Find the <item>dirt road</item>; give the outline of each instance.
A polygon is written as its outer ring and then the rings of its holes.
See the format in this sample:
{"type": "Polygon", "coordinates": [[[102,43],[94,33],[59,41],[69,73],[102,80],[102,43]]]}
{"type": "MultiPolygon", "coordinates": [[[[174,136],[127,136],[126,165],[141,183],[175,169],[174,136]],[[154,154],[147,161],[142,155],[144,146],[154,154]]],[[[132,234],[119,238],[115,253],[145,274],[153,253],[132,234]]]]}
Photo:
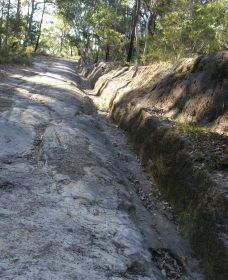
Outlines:
{"type": "Polygon", "coordinates": [[[81,89],[86,87],[86,83],[76,72],[74,62],[61,59],[39,57],[32,67],[12,66],[0,66],[0,279],[9,280],[36,279],[49,280],[107,280],[132,279],[136,280],[185,279],[204,279],[197,273],[197,263],[190,257],[191,251],[179,235],[164,205],[156,198],[152,196],[150,203],[150,211],[142,206],[143,194],[139,200],[136,190],[138,185],[145,190],[153,190],[156,195],[156,188],[149,183],[143,174],[139,162],[126,143],[123,133],[109,120],[98,114],[93,104],[81,89]]]}

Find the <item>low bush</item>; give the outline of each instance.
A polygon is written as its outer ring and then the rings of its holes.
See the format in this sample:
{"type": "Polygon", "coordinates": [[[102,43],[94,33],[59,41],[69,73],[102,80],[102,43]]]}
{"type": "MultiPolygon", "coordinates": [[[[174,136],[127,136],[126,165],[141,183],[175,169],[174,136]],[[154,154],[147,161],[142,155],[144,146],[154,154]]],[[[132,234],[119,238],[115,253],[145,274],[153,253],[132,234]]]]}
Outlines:
{"type": "Polygon", "coordinates": [[[32,52],[30,48],[29,50],[27,46],[26,50],[25,48],[11,49],[4,49],[0,51],[0,64],[10,63],[17,64],[31,64],[31,60],[32,52]]]}

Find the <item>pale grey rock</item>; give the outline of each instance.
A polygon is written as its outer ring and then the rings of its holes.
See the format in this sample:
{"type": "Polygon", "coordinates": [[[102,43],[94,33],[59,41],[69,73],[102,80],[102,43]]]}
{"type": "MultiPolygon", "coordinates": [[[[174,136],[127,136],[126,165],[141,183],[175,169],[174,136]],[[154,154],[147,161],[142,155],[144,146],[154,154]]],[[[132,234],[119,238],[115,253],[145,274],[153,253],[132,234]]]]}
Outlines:
{"type": "Polygon", "coordinates": [[[35,138],[35,133],[33,129],[21,123],[12,122],[7,120],[1,119],[0,122],[0,157],[21,155],[29,151],[32,147],[33,142],[35,138]]]}
{"type": "MultiPolygon", "coordinates": [[[[118,280],[122,279],[143,280],[162,280],[163,276],[151,260],[150,249],[153,244],[169,247],[163,235],[163,245],[159,240],[159,236],[153,230],[150,223],[154,222],[153,216],[144,208],[132,189],[132,185],[127,178],[128,174],[136,173],[143,178],[139,165],[125,143],[120,149],[130,154],[132,170],[127,163],[119,161],[117,149],[111,144],[115,141],[125,142],[123,135],[111,122],[95,113],[95,108],[76,85],[80,85],[80,77],[74,73],[74,63],[66,60],[50,58],[42,58],[42,62],[36,62],[33,69],[38,75],[28,76],[21,72],[21,68],[16,68],[15,77],[20,77],[20,84],[18,79],[11,80],[12,86],[17,86],[17,91],[12,96],[13,106],[0,113],[0,280],[118,280]],[[142,215],[146,219],[144,223],[140,221],[142,215]]],[[[162,217],[168,237],[172,226],[162,217]]],[[[173,238],[177,239],[178,234],[172,232],[173,238]]]]}

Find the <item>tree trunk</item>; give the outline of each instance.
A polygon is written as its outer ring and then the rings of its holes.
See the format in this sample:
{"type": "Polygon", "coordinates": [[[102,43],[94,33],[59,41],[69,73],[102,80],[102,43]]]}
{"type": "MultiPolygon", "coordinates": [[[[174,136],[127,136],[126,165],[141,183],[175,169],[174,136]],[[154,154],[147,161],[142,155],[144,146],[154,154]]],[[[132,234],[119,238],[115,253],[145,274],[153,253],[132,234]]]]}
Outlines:
{"type": "Polygon", "coordinates": [[[21,0],[18,0],[17,2],[17,6],[16,19],[15,34],[18,39],[19,39],[20,31],[21,24],[20,20],[21,16],[21,0]]]}
{"type": "Polygon", "coordinates": [[[133,11],[132,19],[131,36],[130,40],[129,49],[128,53],[127,62],[130,62],[133,54],[134,45],[136,26],[138,21],[140,9],[140,0],[135,0],[135,3],[133,11]]]}
{"type": "Polygon", "coordinates": [[[60,55],[62,52],[63,46],[64,34],[63,30],[61,36],[60,41],[61,39],[60,44],[60,55]]]}
{"type": "Polygon", "coordinates": [[[94,63],[97,63],[99,61],[100,49],[100,41],[98,35],[97,38],[95,40],[95,44],[97,47],[96,56],[95,54],[95,59],[94,63]]]}
{"type": "Polygon", "coordinates": [[[31,11],[29,15],[28,22],[28,35],[27,35],[28,37],[26,41],[30,44],[32,44],[32,30],[33,18],[35,10],[35,0],[31,0],[31,11]]]}
{"type": "Polygon", "coordinates": [[[2,33],[3,29],[2,31],[3,27],[4,13],[5,0],[3,0],[1,12],[0,27],[0,51],[2,48],[2,39],[3,31],[2,33]]]}
{"type": "Polygon", "coordinates": [[[35,52],[38,50],[39,46],[40,39],[42,31],[42,27],[44,16],[46,5],[46,1],[44,1],[43,7],[41,20],[40,22],[39,31],[37,39],[35,48],[35,52]]]}
{"type": "Polygon", "coordinates": [[[105,53],[105,61],[107,62],[109,59],[110,51],[110,47],[107,43],[105,53]]]}
{"type": "Polygon", "coordinates": [[[91,38],[90,33],[90,26],[88,26],[86,37],[86,41],[85,52],[84,50],[85,57],[88,62],[90,62],[90,54],[89,56],[90,52],[91,45],[90,36],[91,38]]]}
{"type": "Polygon", "coordinates": [[[136,24],[135,31],[135,36],[136,46],[136,50],[137,62],[138,64],[138,59],[140,54],[139,43],[139,37],[138,24],[136,24]]]}
{"type": "Polygon", "coordinates": [[[96,53],[96,55],[94,63],[96,63],[100,60],[99,59],[100,48],[99,45],[96,53]]]}
{"type": "Polygon", "coordinates": [[[143,57],[145,57],[147,53],[148,45],[149,30],[149,26],[151,18],[151,14],[150,14],[147,21],[146,25],[145,36],[145,42],[143,54],[143,57]]]}
{"type": "Polygon", "coordinates": [[[29,22],[30,9],[30,5],[28,4],[30,4],[29,0],[27,2],[27,12],[26,25],[27,30],[28,30],[29,22]]]}
{"type": "Polygon", "coordinates": [[[8,44],[9,28],[9,22],[10,12],[11,0],[8,0],[7,16],[6,21],[6,27],[5,36],[5,40],[4,47],[7,48],[8,44]]]}

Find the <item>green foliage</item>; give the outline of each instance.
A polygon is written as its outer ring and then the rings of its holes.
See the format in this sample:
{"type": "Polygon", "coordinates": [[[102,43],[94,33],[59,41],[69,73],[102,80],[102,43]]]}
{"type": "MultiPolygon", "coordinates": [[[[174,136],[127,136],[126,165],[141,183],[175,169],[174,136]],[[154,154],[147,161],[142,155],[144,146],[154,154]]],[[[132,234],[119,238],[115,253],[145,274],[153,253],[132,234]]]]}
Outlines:
{"type": "Polygon", "coordinates": [[[208,129],[204,126],[196,123],[190,122],[176,122],[176,125],[177,129],[181,131],[181,132],[190,133],[195,133],[200,134],[208,132],[208,129]]]}
{"type": "Polygon", "coordinates": [[[50,27],[49,28],[45,28],[43,29],[39,48],[39,52],[47,53],[60,56],[71,57],[77,57],[78,53],[76,45],[77,45],[77,41],[75,37],[70,34],[71,31],[70,26],[67,22],[63,21],[57,14],[56,16],[57,22],[50,27]]]}
{"type": "Polygon", "coordinates": [[[150,47],[148,55],[148,60],[164,60],[188,56],[195,54],[205,54],[209,52],[222,50],[227,47],[226,37],[227,25],[227,6],[225,5],[225,1],[204,1],[203,3],[199,1],[194,1],[194,5],[190,8],[189,3],[192,1],[185,0],[180,1],[174,1],[170,11],[167,13],[157,21],[157,30],[150,42],[150,47]]]}
{"type": "Polygon", "coordinates": [[[209,168],[214,169],[220,168],[219,167],[221,162],[220,158],[216,155],[211,155],[208,160],[208,164],[207,162],[209,168]]]}
{"type": "MultiPolygon", "coordinates": [[[[213,51],[218,51],[227,47],[226,36],[227,24],[227,12],[228,8],[224,0],[217,1],[181,0],[169,1],[157,0],[153,1],[147,0],[141,0],[141,11],[139,19],[137,23],[138,34],[137,43],[134,47],[134,59],[146,63],[162,60],[167,60],[197,54],[204,54],[213,51]]],[[[122,60],[126,58],[131,32],[131,25],[133,14],[133,5],[134,1],[128,1],[100,0],[96,1],[88,0],[84,1],[78,0],[69,1],[69,0],[57,1],[60,14],[65,18],[74,30],[76,30],[75,35],[78,39],[77,45],[85,59],[93,59],[99,52],[100,60],[108,57],[112,60],[122,60]]]]}
{"type": "Polygon", "coordinates": [[[133,61],[145,64],[152,63],[156,61],[163,61],[200,54],[227,49],[228,44],[226,33],[228,29],[228,5],[226,0],[219,0],[215,1],[209,0],[141,0],[51,0],[39,1],[31,0],[1,0],[0,5],[0,48],[2,59],[12,55],[17,57],[19,53],[24,52],[27,46],[32,46],[35,51],[43,52],[56,55],[75,57],[81,56],[82,61],[94,63],[100,60],[120,61],[125,62],[131,49],[133,53],[133,61]],[[52,25],[42,25],[42,20],[37,20],[42,11],[53,18],[55,13],[55,19],[52,25]],[[136,3],[140,4],[140,11],[136,18],[136,3]],[[53,5],[50,11],[49,5],[53,5]]]}
{"type": "Polygon", "coordinates": [[[39,32],[39,23],[32,18],[30,28],[29,25],[29,19],[28,15],[23,14],[22,11],[23,7],[31,4],[31,1],[21,0],[4,0],[0,2],[0,63],[30,63],[31,59],[31,49],[33,50],[36,43],[39,32]],[[30,50],[26,47],[31,46],[30,50]]]}
{"type": "Polygon", "coordinates": [[[126,42],[126,34],[129,28],[130,17],[126,18],[125,12],[128,7],[127,1],[118,1],[110,0],[106,1],[102,0],[94,1],[89,0],[85,1],[79,0],[70,1],[66,0],[62,1],[56,1],[59,8],[59,12],[62,16],[70,25],[72,29],[73,36],[75,36],[75,42],[83,59],[95,61],[99,56],[101,59],[120,60],[123,58],[124,49],[126,42]]]}
{"type": "Polygon", "coordinates": [[[24,48],[18,48],[15,50],[11,49],[7,50],[5,49],[0,51],[0,64],[9,63],[23,64],[27,64],[27,65],[31,64],[31,56],[30,52],[26,51],[26,49],[24,48]]]}

